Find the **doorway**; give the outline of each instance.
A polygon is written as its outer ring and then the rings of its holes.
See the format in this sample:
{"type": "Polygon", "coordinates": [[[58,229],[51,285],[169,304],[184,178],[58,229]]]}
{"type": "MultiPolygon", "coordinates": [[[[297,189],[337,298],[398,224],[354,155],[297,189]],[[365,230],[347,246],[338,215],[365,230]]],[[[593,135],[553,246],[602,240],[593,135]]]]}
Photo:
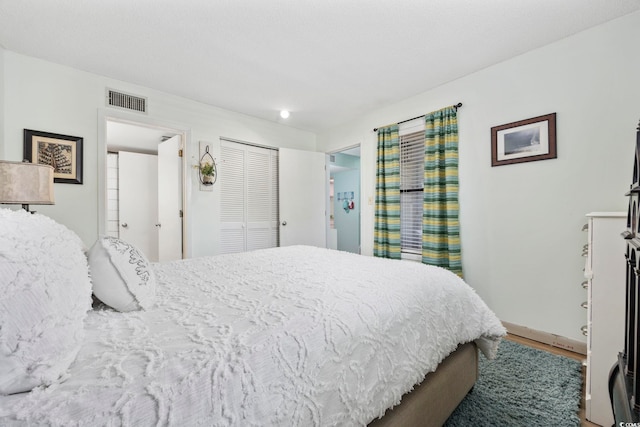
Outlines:
{"type": "Polygon", "coordinates": [[[361,218],[360,151],[360,145],[358,145],[329,154],[330,162],[329,199],[330,223],[328,247],[338,250],[361,254],[361,224],[361,218]]]}
{"type": "Polygon", "coordinates": [[[137,123],[106,119],[105,142],[107,154],[106,165],[106,234],[123,239],[135,246],[144,253],[149,260],[153,262],[181,259],[184,255],[183,194],[183,162],[181,157],[184,137],[182,131],[137,123]]]}

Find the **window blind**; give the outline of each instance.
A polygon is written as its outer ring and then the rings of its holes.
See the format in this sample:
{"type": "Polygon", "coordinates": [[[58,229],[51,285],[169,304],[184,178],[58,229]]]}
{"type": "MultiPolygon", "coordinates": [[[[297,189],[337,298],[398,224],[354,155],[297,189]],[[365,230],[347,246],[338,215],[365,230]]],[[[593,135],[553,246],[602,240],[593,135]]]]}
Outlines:
{"type": "Polygon", "coordinates": [[[407,253],[421,253],[422,247],[422,221],[424,177],[424,129],[405,134],[400,136],[400,203],[401,237],[401,251],[407,253]]]}

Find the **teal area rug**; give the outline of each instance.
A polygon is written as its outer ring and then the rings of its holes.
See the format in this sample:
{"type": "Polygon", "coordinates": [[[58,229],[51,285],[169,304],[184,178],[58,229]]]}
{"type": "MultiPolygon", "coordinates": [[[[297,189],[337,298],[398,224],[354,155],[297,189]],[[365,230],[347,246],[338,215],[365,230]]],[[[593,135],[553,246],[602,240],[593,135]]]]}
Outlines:
{"type": "Polygon", "coordinates": [[[546,427],[577,426],[581,423],[578,414],[582,388],[581,362],[569,358],[555,355],[502,339],[496,360],[487,360],[482,354],[479,361],[480,375],[474,388],[465,398],[444,425],[448,427],[487,426],[542,426],[546,427]]]}

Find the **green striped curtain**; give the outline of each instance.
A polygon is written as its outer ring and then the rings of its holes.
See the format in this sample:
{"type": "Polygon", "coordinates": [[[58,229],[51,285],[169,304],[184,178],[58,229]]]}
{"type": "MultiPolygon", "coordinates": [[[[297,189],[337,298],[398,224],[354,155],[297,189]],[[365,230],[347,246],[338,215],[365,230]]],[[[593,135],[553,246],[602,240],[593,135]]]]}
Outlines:
{"type": "Polygon", "coordinates": [[[422,243],[422,263],[445,267],[462,277],[461,251],[459,217],[458,188],[458,137],[457,112],[454,107],[449,107],[430,113],[425,116],[425,161],[422,226],[423,230],[422,243]]]}
{"type": "Polygon", "coordinates": [[[376,176],[376,197],[374,243],[374,256],[397,259],[401,258],[400,227],[400,188],[399,133],[397,124],[378,129],[377,167],[376,176]]]}

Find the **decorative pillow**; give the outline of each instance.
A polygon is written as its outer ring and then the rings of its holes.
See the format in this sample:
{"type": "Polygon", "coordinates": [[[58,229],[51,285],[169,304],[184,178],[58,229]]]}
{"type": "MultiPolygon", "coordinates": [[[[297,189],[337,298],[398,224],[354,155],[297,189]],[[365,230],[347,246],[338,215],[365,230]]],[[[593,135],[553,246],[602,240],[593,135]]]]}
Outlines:
{"type": "Polygon", "coordinates": [[[104,236],[98,239],[89,252],[89,263],[93,285],[93,293],[98,299],[107,305],[119,311],[124,312],[150,308],[155,300],[156,281],[148,261],[143,253],[130,244],[117,238],[104,236]]]}
{"type": "Polygon", "coordinates": [[[49,218],[38,214],[31,214],[23,210],[0,209],[0,394],[10,394],[28,391],[39,385],[48,385],[57,381],[75,359],[84,336],[84,319],[91,306],[91,286],[86,258],[80,238],[73,232],[49,218]]]}

